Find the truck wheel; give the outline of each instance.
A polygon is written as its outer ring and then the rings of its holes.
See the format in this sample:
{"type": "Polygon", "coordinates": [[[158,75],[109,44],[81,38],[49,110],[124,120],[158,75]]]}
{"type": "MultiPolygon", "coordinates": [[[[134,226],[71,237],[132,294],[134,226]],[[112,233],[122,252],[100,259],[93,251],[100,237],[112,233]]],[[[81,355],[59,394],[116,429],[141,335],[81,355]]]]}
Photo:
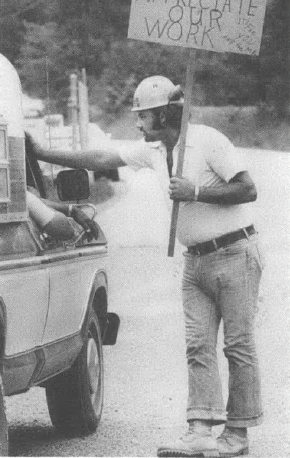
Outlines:
{"type": "Polygon", "coordinates": [[[104,375],[101,333],[97,318],[91,313],[85,342],[79,355],[71,368],[49,381],[46,387],[46,393],[48,408],[52,423],[56,429],[63,433],[70,435],[76,435],[93,433],[96,429],[99,423],[101,416],[103,404],[104,386],[104,375]]]}
{"type": "Polygon", "coordinates": [[[0,373],[0,456],[8,456],[8,425],[6,416],[5,401],[3,386],[2,380],[2,376],[0,373]]]}

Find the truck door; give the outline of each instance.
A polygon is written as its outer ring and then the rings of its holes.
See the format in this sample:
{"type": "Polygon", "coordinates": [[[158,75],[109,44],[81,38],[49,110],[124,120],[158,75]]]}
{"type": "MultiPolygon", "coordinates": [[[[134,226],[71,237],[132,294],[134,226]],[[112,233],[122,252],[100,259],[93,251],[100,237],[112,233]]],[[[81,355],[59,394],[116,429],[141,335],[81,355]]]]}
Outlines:
{"type": "Polygon", "coordinates": [[[33,241],[29,227],[29,223],[11,224],[0,225],[0,301],[5,310],[6,330],[5,349],[4,384],[6,394],[21,391],[29,386],[30,380],[41,361],[42,357],[40,349],[48,311],[49,299],[49,276],[47,268],[41,263],[42,257],[37,254],[37,249],[33,241]]]}

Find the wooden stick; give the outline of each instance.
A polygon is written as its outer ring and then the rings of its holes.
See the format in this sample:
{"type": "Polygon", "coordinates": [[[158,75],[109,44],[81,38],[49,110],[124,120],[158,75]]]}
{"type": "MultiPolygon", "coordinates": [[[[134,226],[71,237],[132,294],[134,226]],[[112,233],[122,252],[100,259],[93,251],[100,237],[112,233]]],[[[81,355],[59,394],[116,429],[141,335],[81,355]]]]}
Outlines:
{"type": "MultiPolygon", "coordinates": [[[[185,96],[183,111],[180,138],[180,145],[176,172],[176,176],[181,178],[182,176],[185,151],[186,140],[187,130],[190,114],[191,99],[193,82],[194,69],[194,65],[195,49],[190,48],[187,54],[188,61],[186,77],[185,96]]],[[[179,202],[174,200],[172,209],[171,224],[169,237],[168,256],[173,258],[174,252],[175,241],[176,233],[177,223],[179,208],[179,202]]]]}

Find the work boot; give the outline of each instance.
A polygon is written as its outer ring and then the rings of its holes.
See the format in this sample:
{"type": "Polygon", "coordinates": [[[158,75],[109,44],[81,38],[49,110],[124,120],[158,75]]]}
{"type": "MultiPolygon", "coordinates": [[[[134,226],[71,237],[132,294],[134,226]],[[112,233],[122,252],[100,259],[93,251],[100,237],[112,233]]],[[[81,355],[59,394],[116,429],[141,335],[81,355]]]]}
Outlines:
{"type": "Polygon", "coordinates": [[[217,439],[219,454],[220,458],[227,457],[225,458],[240,456],[249,454],[249,441],[247,435],[242,435],[237,433],[229,428],[226,427],[222,433],[217,439]]]}
{"type": "Polygon", "coordinates": [[[157,457],[205,457],[203,458],[218,457],[219,454],[216,441],[212,438],[211,433],[211,428],[202,429],[199,424],[200,422],[193,422],[189,427],[188,431],[179,439],[174,442],[163,445],[158,448],[157,453],[157,457]]]}

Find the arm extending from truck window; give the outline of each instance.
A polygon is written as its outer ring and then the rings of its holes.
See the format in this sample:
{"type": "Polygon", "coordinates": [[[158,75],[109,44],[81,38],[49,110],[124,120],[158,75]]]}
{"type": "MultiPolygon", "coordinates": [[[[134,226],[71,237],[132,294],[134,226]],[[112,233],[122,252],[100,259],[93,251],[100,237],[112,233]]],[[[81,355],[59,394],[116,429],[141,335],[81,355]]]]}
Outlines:
{"type": "Polygon", "coordinates": [[[67,217],[63,214],[58,211],[54,210],[46,205],[43,201],[31,192],[27,191],[27,200],[29,215],[39,228],[48,234],[60,240],[68,240],[74,237],[74,230],[67,217]]]}

